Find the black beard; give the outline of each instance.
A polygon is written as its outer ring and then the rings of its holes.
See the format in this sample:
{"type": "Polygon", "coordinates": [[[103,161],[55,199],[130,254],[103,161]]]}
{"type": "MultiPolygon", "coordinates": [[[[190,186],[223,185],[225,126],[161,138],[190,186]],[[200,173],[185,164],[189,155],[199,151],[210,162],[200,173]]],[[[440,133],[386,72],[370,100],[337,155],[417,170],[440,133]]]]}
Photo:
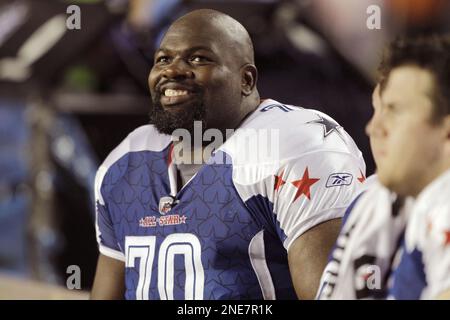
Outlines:
{"type": "Polygon", "coordinates": [[[184,129],[188,131],[193,138],[194,132],[194,121],[201,121],[202,125],[202,134],[207,129],[205,117],[206,113],[205,107],[201,100],[193,106],[188,107],[184,110],[177,110],[177,112],[172,112],[164,110],[164,109],[160,102],[160,95],[158,92],[152,100],[153,105],[149,115],[150,120],[149,122],[155,126],[160,133],[170,135],[177,129],[184,129]]]}

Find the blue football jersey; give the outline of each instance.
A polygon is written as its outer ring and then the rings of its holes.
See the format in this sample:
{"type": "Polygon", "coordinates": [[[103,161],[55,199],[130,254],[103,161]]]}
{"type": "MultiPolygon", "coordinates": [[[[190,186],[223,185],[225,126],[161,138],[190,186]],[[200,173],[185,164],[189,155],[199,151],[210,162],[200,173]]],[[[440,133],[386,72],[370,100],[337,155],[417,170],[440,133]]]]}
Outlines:
{"type": "Polygon", "coordinates": [[[177,187],[176,165],[174,161],[172,136],[160,134],[151,124],[135,130],[110,154],[98,170],[96,178],[97,237],[100,253],[125,262],[126,299],[296,299],[288,265],[287,253],[292,243],[307,230],[327,220],[342,217],[346,208],[359,190],[364,180],[365,166],[362,156],[350,136],[332,119],[321,112],[282,104],[273,100],[265,100],[257,108],[181,189],[177,187]]]}

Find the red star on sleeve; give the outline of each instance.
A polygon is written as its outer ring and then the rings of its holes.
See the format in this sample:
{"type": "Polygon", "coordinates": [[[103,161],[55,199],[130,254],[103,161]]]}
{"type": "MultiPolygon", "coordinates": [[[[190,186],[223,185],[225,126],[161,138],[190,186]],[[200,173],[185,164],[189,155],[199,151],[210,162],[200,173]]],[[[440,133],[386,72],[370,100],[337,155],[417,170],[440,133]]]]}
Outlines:
{"type": "Polygon", "coordinates": [[[445,237],[444,242],[444,246],[450,245],[450,231],[444,231],[444,235],[445,237]]]}
{"type": "Polygon", "coordinates": [[[168,156],[167,160],[167,164],[169,167],[172,163],[173,159],[173,153],[174,145],[172,142],[169,148],[168,156]]]}
{"type": "Polygon", "coordinates": [[[286,181],[282,179],[283,173],[284,175],[284,169],[279,176],[275,175],[275,181],[274,190],[276,191],[283,185],[287,182],[286,181]]]}
{"type": "Polygon", "coordinates": [[[357,178],[360,183],[364,183],[366,179],[366,178],[360,169],[360,172],[361,176],[357,178]]]}
{"type": "Polygon", "coordinates": [[[297,189],[296,195],[295,196],[294,201],[303,194],[304,195],[310,200],[310,195],[311,197],[310,191],[310,187],[318,181],[321,179],[311,178],[309,178],[309,176],[308,167],[307,167],[304,172],[302,179],[295,181],[291,182],[297,189]]]}

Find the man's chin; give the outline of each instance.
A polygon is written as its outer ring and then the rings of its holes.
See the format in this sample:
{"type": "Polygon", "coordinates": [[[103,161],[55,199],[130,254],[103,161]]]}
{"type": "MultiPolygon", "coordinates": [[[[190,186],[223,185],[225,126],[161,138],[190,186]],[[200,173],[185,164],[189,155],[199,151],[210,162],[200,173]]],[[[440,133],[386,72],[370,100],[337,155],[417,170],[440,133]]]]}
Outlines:
{"type": "Polygon", "coordinates": [[[201,122],[202,132],[205,127],[205,123],[201,120],[197,120],[187,115],[182,112],[179,115],[176,111],[166,112],[163,117],[156,117],[149,123],[153,124],[160,134],[173,135],[175,131],[183,130],[189,132],[192,136],[194,133],[195,122],[201,122]]]}
{"type": "Polygon", "coordinates": [[[390,191],[395,193],[398,195],[403,196],[407,195],[407,187],[403,181],[399,181],[398,177],[396,177],[392,174],[389,174],[385,172],[377,172],[378,178],[381,184],[390,191]]]}
{"type": "Polygon", "coordinates": [[[159,103],[154,104],[153,110],[150,116],[150,123],[153,124],[160,133],[168,135],[172,135],[175,130],[180,129],[188,130],[192,135],[195,121],[201,121],[204,126],[205,111],[203,105],[197,101],[190,100],[183,103],[171,105],[163,105],[159,103]]]}
{"type": "Polygon", "coordinates": [[[175,131],[184,130],[188,131],[189,133],[194,130],[193,129],[194,125],[189,123],[191,122],[183,121],[184,122],[173,120],[175,119],[166,119],[166,121],[159,121],[152,123],[155,127],[159,133],[167,135],[173,135],[175,131]]]}
{"type": "Polygon", "coordinates": [[[192,110],[196,109],[200,105],[202,105],[202,101],[200,101],[196,96],[185,99],[181,99],[175,100],[177,99],[167,100],[164,104],[163,100],[165,99],[161,99],[159,104],[163,109],[167,111],[176,110],[192,110]]]}
{"type": "Polygon", "coordinates": [[[393,179],[393,178],[392,174],[388,173],[387,170],[383,169],[382,167],[378,167],[377,170],[377,176],[380,183],[384,186],[389,189],[392,187],[393,179]]]}

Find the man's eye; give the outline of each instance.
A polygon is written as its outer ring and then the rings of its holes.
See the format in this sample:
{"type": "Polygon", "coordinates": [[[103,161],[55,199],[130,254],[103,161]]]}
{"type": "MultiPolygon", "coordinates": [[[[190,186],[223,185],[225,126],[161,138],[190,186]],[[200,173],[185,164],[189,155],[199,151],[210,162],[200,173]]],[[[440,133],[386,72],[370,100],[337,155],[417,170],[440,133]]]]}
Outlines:
{"type": "Polygon", "coordinates": [[[208,62],[211,60],[203,56],[195,55],[197,56],[192,56],[191,59],[192,62],[200,63],[204,62],[208,62]]]}
{"type": "Polygon", "coordinates": [[[169,57],[165,56],[161,56],[156,59],[156,63],[168,63],[169,61],[169,57]]]}

